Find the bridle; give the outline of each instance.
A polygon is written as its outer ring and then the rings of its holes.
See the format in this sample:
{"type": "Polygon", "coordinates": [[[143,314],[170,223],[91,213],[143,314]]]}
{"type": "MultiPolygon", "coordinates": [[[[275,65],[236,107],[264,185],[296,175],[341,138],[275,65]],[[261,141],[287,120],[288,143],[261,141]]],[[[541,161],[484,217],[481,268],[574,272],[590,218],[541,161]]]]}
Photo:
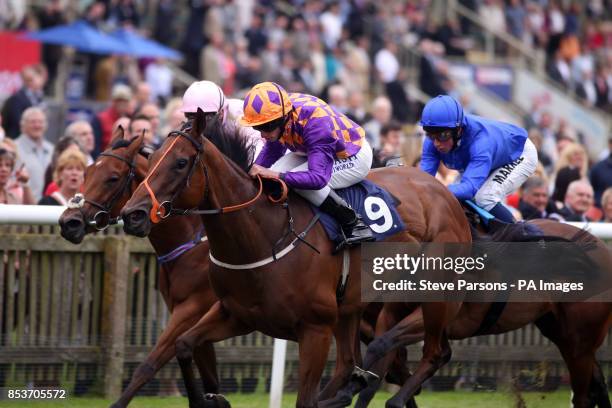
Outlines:
{"type": "Polygon", "coordinates": [[[122,185],[105,204],[94,201],[87,198],[81,193],[76,194],[69,202],[69,208],[75,208],[79,210],[86,224],[95,228],[96,230],[101,231],[119,222],[120,216],[110,218],[111,209],[115,205],[117,200],[127,191],[131,196],[131,184],[136,174],[136,166],[134,161],[130,161],[125,158],[110,152],[102,152],[99,156],[111,157],[121,161],[128,165],[129,171],[122,185]],[[82,210],[84,203],[88,203],[99,210],[92,219],[88,220],[82,210]]]}
{"type": "Polygon", "coordinates": [[[254,197],[246,202],[240,204],[213,209],[204,210],[200,210],[196,208],[188,209],[183,209],[175,208],[173,204],[174,201],[184,189],[189,187],[191,178],[196,168],[196,163],[200,163],[205,180],[205,190],[200,203],[204,202],[208,198],[209,190],[209,181],[208,170],[205,164],[201,163],[200,156],[204,151],[203,143],[196,140],[188,133],[179,130],[175,130],[170,133],[167,138],[176,137],[160,158],[142,183],[147,190],[152,203],[152,207],[150,211],[150,218],[153,223],[157,223],[171,215],[186,215],[190,214],[209,215],[213,215],[227,213],[237,211],[252,205],[263,193],[263,183],[262,178],[258,176],[259,187],[258,192],[254,197]],[[149,184],[149,178],[155,171],[166,156],[181,137],[185,137],[196,149],[196,154],[191,164],[186,178],[184,183],[173,195],[171,199],[160,203],[149,184]]]}

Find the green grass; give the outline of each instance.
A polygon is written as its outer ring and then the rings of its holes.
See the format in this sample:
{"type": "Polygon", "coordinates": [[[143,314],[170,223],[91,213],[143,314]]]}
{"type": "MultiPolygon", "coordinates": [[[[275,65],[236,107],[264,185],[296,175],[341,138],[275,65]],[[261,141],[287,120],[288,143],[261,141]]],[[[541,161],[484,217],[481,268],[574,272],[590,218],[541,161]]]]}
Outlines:
{"type": "MultiPolygon", "coordinates": [[[[417,402],[420,408],[514,408],[516,401],[511,394],[500,392],[429,392],[425,391],[422,396],[417,396],[417,402]]],[[[36,408],[41,407],[64,408],[108,408],[112,401],[99,398],[69,398],[62,401],[22,401],[16,402],[0,401],[0,408],[36,408]]],[[[556,408],[569,406],[570,392],[566,390],[552,393],[539,393],[531,392],[522,394],[528,408],[556,408]]],[[[187,399],[179,397],[138,397],[129,406],[135,408],[184,408],[188,407],[187,399]]],[[[268,408],[268,395],[260,394],[229,394],[228,398],[234,408],[268,408]]],[[[370,407],[379,408],[384,407],[384,402],[392,396],[385,392],[379,392],[370,407]]],[[[283,408],[290,408],[295,406],[296,394],[284,394],[283,408]]]]}

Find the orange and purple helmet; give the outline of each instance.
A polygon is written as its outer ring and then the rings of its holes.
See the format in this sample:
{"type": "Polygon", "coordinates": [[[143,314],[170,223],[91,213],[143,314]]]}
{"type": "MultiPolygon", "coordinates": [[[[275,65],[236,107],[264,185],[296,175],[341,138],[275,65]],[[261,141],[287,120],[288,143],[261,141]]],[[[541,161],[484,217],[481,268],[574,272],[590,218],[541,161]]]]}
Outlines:
{"type": "Polygon", "coordinates": [[[256,85],[248,92],[245,98],[243,107],[244,114],[240,119],[240,125],[254,127],[282,118],[290,112],[292,108],[292,104],[286,91],[278,84],[271,82],[264,82],[256,85]]]}

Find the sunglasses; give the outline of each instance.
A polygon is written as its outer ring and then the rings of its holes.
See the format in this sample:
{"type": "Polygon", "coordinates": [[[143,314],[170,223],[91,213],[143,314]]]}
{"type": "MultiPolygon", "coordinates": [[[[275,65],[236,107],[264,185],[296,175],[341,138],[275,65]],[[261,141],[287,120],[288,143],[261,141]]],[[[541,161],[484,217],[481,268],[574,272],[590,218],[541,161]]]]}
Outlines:
{"type": "Polygon", "coordinates": [[[285,123],[285,119],[284,118],[280,118],[260,125],[253,126],[253,129],[260,132],[267,132],[265,133],[271,132],[279,128],[285,123]]]}
{"type": "Polygon", "coordinates": [[[450,130],[445,130],[441,132],[432,133],[428,132],[427,131],[426,135],[430,140],[434,141],[436,140],[440,142],[445,142],[453,138],[455,132],[456,131],[448,129],[450,130]]]}

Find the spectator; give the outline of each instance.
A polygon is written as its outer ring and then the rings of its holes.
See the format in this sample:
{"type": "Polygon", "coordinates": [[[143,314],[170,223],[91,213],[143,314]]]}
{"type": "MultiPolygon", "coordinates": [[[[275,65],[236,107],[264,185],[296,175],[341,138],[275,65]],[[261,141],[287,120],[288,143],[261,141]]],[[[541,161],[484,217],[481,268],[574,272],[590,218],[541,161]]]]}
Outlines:
{"type": "Polygon", "coordinates": [[[348,104],[347,117],[357,123],[363,125],[371,119],[371,115],[367,111],[365,108],[364,97],[363,92],[359,90],[354,90],[349,93],[348,100],[348,104]]]}
{"type": "Polygon", "coordinates": [[[587,180],[581,179],[572,182],[569,184],[565,198],[565,206],[549,217],[563,221],[578,222],[585,222],[592,221],[585,215],[593,204],[593,199],[594,195],[592,187],[587,180]]]}
{"type": "Polygon", "coordinates": [[[17,155],[19,160],[17,168],[24,164],[30,176],[30,184],[34,199],[39,200],[42,196],[44,185],[44,174],[47,167],[51,161],[53,145],[44,139],[44,135],[47,129],[47,120],[45,112],[41,108],[35,107],[29,107],[23,113],[21,120],[21,134],[15,141],[17,148],[17,155]]]}
{"type": "Polygon", "coordinates": [[[348,110],[347,97],[348,99],[347,91],[345,87],[338,84],[334,84],[329,87],[328,91],[328,95],[329,105],[333,108],[340,113],[346,114],[348,110]]]}
{"type": "Polygon", "coordinates": [[[24,111],[28,108],[34,106],[43,106],[43,99],[44,77],[36,70],[34,66],[28,66],[21,70],[21,77],[23,85],[21,89],[7,99],[3,107],[1,114],[3,118],[6,135],[14,140],[19,134],[21,125],[21,118],[24,111]]]}
{"type": "Polygon", "coordinates": [[[506,19],[508,30],[508,32],[516,38],[522,41],[524,36],[525,30],[525,25],[527,14],[521,0],[510,0],[506,8],[506,19]]]}
{"type": "Polygon", "coordinates": [[[590,181],[593,187],[595,194],[595,203],[603,209],[602,196],[603,192],[611,187],[612,187],[612,136],[608,139],[609,151],[608,157],[595,164],[591,169],[590,176],[590,181]]]}
{"type": "Polygon", "coordinates": [[[99,113],[95,118],[93,126],[96,139],[96,150],[101,151],[105,150],[111,140],[112,134],[112,127],[116,120],[123,116],[128,116],[131,112],[131,106],[132,94],[131,89],[127,86],[122,84],[118,84],[113,87],[111,97],[112,98],[111,105],[105,110],[99,113]]]}
{"type": "Polygon", "coordinates": [[[331,50],[337,47],[337,45],[342,33],[342,19],[340,13],[340,6],[338,2],[334,1],[329,4],[327,11],[326,11],[320,15],[320,22],[322,30],[323,40],[326,47],[331,50]]]}
{"type": "MultiPolygon", "coordinates": [[[[64,7],[64,3],[60,0],[51,0],[46,2],[44,7],[39,12],[37,16],[40,25],[40,29],[44,29],[51,28],[58,25],[64,24],[66,20],[64,7]]],[[[59,65],[62,55],[62,47],[58,45],[48,44],[43,44],[42,49],[42,59],[48,70],[49,78],[48,84],[54,83],[57,75],[57,68],[59,65]]],[[[47,92],[52,89],[47,88],[47,92]]]]}
{"type": "Polygon", "coordinates": [[[174,98],[169,101],[164,111],[163,118],[163,124],[161,132],[162,140],[173,130],[179,129],[182,123],[185,119],[183,112],[181,110],[182,104],[182,100],[179,98],[174,98]]]}
{"type": "Polygon", "coordinates": [[[601,203],[602,205],[603,215],[602,222],[612,223],[612,187],[606,189],[602,195],[601,203]]]}
{"type": "Polygon", "coordinates": [[[133,100],[137,110],[138,109],[151,101],[151,89],[150,85],[146,82],[138,82],[134,88],[134,95],[133,100]]]}
{"type": "Polygon", "coordinates": [[[10,139],[0,143],[0,204],[34,204],[35,202],[32,192],[28,183],[29,179],[29,175],[26,168],[22,165],[15,174],[14,179],[11,179],[17,160],[14,143],[10,139]]]}
{"type": "Polygon", "coordinates": [[[61,205],[66,206],[71,198],[80,190],[84,180],[84,175],[86,167],[85,157],[79,150],[70,149],[63,152],[60,156],[58,160],[57,166],[53,174],[54,181],[60,189],[42,198],[38,203],[40,205],[61,205]]]}
{"type": "Polygon", "coordinates": [[[86,164],[89,165],[94,162],[92,155],[95,147],[95,140],[92,127],[89,122],[83,120],[79,120],[68,125],[65,131],[65,136],[74,139],[78,144],[86,156],[86,164]]]}
{"type": "Polygon", "coordinates": [[[521,188],[521,196],[518,207],[524,220],[547,218],[551,209],[549,205],[548,188],[544,179],[536,176],[533,176],[527,179],[521,188]]]}
{"type": "Polygon", "coordinates": [[[163,59],[158,59],[146,66],[145,73],[145,78],[151,90],[151,101],[163,105],[172,97],[172,83],[174,75],[172,71],[168,66],[163,59]]]}
{"type": "Polygon", "coordinates": [[[387,97],[379,96],[374,101],[372,105],[372,113],[373,119],[366,123],[364,126],[366,133],[366,137],[371,146],[375,149],[380,148],[380,134],[382,127],[388,123],[391,119],[392,108],[390,100],[387,97]]]}
{"type": "Polygon", "coordinates": [[[566,167],[575,168],[579,170],[580,178],[583,178],[587,176],[588,164],[588,157],[585,148],[580,144],[571,142],[573,143],[567,143],[563,148],[560,153],[559,159],[556,164],[556,170],[557,172],[566,167]]]}
{"type": "Polygon", "coordinates": [[[112,134],[121,126],[127,134],[129,128],[130,122],[130,118],[126,116],[122,116],[113,123],[112,130],[112,134]]]}
{"type": "Polygon", "coordinates": [[[548,173],[552,173],[553,166],[551,158],[542,150],[542,146],[543,142],[541,132],[536,127],[529,129],[528,134],[529,139],[533,142],[537,150],[538,154],[538,158],[541,163],[548,173]]]}
{"type": "Polygon", "coordinates": [[[542,152],[546,154],[552,161],[553,163],[557,162],[558,154],[556,147],[556,140],[553,128],[553,118],[552,114],[548,111],[542,111],[537,122],[537,129],[539,130],[542,137],[542,152]]]}
{"type": "Polygon", "coordinates": [[[390,39],[385,42],[385,47],[378,52],[375,57],[375,66],[379,77],[384,84],[386,93],[391,103],[393,117],[404,124],[408,119],[408,113],[409,104],[407,95],[400,80],[400,65],[397,57],[398,53],[398,45],[390,39]]]}
{"type": "Polygon", "coordinates": [[[393,120],[382,127],[380,135],[381,149],[374,149],[372,168],[384,167],[392,163],[399,163],[401,144],[403,137],[401,124],[393,120]]]}
{"type": "Polygon", "coordinates": [[[223,47],[224,39],[222,33],[216,32],[211,35],[209,44],[203,48],[201,56],[201,68],[200,77],[218,84],[223,84],[223,66],[225,58],[223,47]]]}
{"type": "Polygon", "coordinates": [[[255,56],[259,55],[266,47],[268,40],[265,28],[263,26],[263,16],[256,12],[252,17],[250,26],[245,33],[245,37],[248,42],[248,50],[250,55],[255,56]]]}
{"type": "Polygon", "coordinates": [[[155,146],[155,142],[153,138],[152,127],[151,121],[149,120],[147,116],[141,115],[137,115],[130,122],[128,130],[129,134],[126,138],[132,138],[140,136],[144,133],[144,145],[155,146]]]}
{"type": "Polygon", "coordinates": [[[53,179],[53,175],[57,166],[59,157],[67,150],[71,150],[83,152],[79,144],[76,139],[70,136],[64,136],[55,145],[51,161],[45,172],[45,188],[42,196],[47,196],[60,189],[59,187],[53,179]]]}
{"type": "Polygon", "coordinates": [[[150,123],[151,127],[151,136],[153,144],[160,144],[161,138],[159,134],[160,116],[160,112],[159,108],[156,104],[152,103],[148,103],[142,106],[135,116],[140,117],[141,116],[147,118],[150,123]]]}

